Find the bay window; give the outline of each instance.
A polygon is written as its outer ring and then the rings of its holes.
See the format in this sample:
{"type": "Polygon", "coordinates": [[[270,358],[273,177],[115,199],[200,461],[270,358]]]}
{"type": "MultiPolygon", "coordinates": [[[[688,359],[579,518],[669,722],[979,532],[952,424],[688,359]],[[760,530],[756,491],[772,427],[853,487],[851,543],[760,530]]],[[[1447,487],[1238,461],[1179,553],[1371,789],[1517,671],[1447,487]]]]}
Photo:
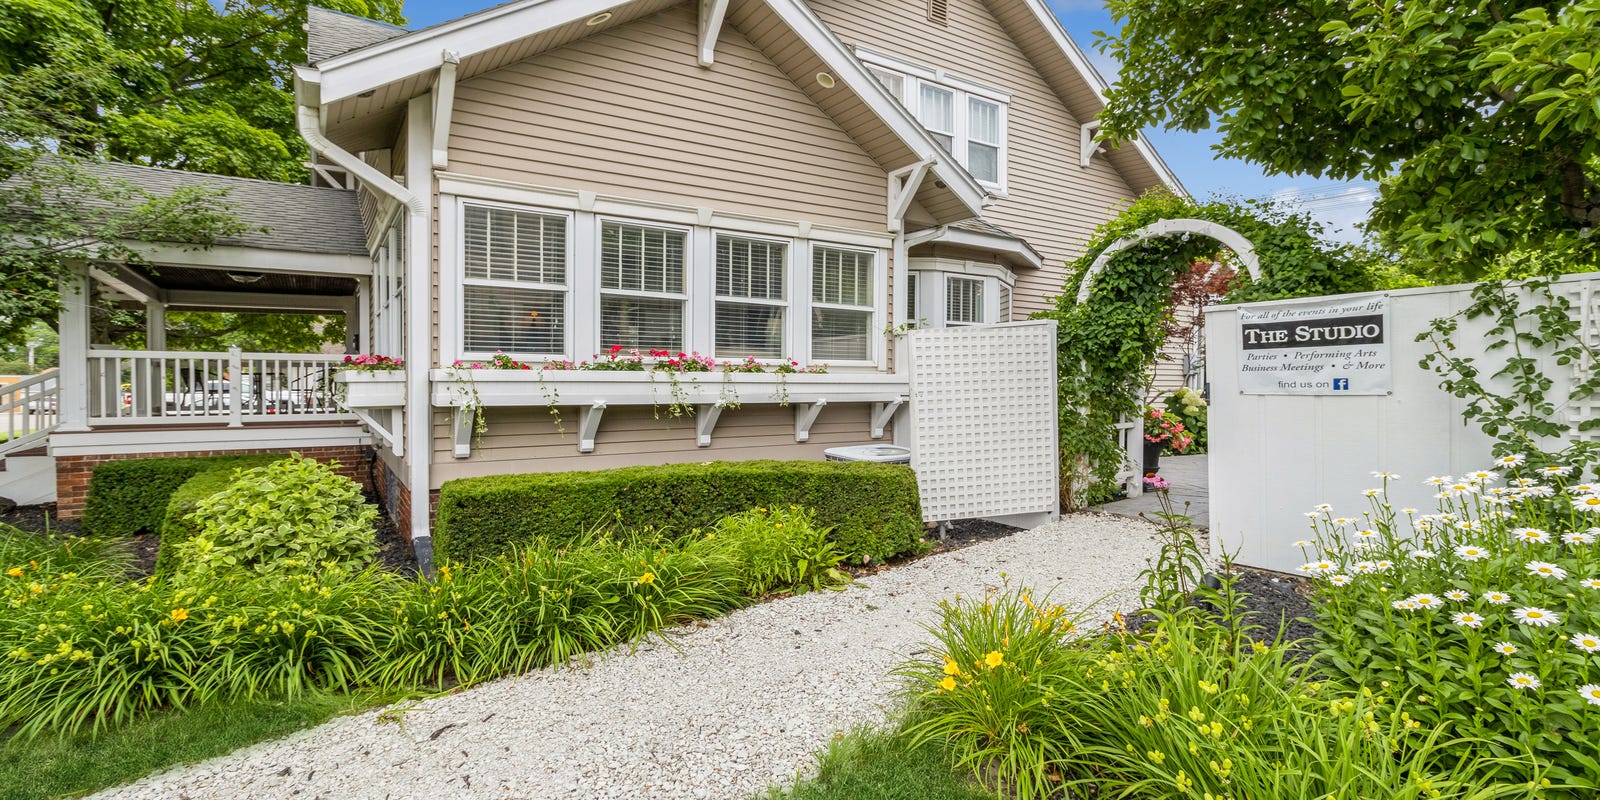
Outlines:
{"type": "Polygon", "coordinates": [[[665,349],[675,353],[685,349],[686,266],[687,234],[685,230],[663,228],[606,220],[601,223],[600,266],[600,350],[606,350],[617,344],[630,349],[665,349]]]}
{"type": "Polygon", "coordinates": [[[818,245],[813,247],[812,264],[812,320],[811,337],[812,359],[820,361],[868,361],[871,357],[874,302],[873,253],[818,245]]]}
{"type": "Polygon", "coordinates": [[[470,205],[463,214],[463,350],[476,353],[502,351],[533,355],[560,355],[566,351],[568,218],[564,215],[470,205]]]}

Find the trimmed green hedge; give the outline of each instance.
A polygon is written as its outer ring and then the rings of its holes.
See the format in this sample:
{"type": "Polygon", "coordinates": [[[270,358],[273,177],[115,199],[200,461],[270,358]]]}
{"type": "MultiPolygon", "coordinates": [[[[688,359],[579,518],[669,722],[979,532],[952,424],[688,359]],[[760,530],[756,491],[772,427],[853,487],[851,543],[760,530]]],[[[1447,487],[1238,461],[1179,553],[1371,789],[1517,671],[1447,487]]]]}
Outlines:
{"type": "Polygon", "coordinates": [[[199,532],[199,527],[186,519],[200,501],[226,489],[232,482],[240,470],[254,468],[288,458],[285,453],[219,457],[213,463],[191,477],[170,495],[159,530],[160,544],[155,571],[156,576],[170,577],[176,569],[175,548],[178,544],[191,538],[199,532]]]}
{"type": "Polygon", "coordinates": [[[442,486],[433,542],[437,561],[465,561],[498,555],[538,537],[557,539],[577,536],[602,525],[631,530],[652,527],[680,535],[695,529],[708,528],[722,518],[757,507],[796,505],[814,510],[817,525],[833,527],[832,538],[853,564],[868,556],[878,561],[919,549],[923,530],[915,477],[909,467],[861,462],[748,461],[632,467],[602,471],[523,474],[452,480],[442,486]]]}
{"type": "MultiPolygon", "coordinates": [[[[91,535],[116,538],[160,531],[166,518],[169,500],[182,485],[200,472],[253,460],[251,466],[259,465],[264,454],[133,459],[109,462],[96,467],[91,477],[82,522],[85,532],[91,535]]],[[[282,458],[283,454],[275,454],[266,460],[282,458]]]]}

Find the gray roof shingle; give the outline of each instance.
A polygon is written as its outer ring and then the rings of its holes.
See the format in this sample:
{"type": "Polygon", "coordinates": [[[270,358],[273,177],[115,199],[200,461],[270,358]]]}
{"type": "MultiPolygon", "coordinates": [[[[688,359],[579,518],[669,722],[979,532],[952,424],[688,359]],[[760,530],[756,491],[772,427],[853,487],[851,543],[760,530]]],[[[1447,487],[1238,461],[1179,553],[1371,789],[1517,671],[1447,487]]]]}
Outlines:
{"type": "Polygon", "coordinates": [[[87,167],[100,177],[125,182],[151,195],[165,196],[182,187],[207,186],[227,191],[219,202],[238,217],[239,221],[251,229],[237,236],[219,238],[215,244],[323,254],[368,256],[365,234],[355,191],[200,173],[111,162],[93,162],[87,167]]]}
{"type": "Polygon", "coordinates": [[[390,24],[336,11],[310,6],[307,10],[307,21],[306,26],[308,63],[315,64],[326,59],[406,34],[407,30],[390,24]]]}

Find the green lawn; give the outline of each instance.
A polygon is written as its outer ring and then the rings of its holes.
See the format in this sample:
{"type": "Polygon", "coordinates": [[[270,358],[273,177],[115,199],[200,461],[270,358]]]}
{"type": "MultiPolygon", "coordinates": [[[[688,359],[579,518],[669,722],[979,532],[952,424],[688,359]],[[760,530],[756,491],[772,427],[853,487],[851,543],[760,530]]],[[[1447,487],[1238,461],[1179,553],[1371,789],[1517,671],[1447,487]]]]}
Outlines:
{"type": "Polygon", "coordinates": [[[383,700],[375,696],[317,695],[290,701],[250,701],[202,705],[187,712],[166,712],[91,738],[88,734],[63,738],[41,737],[30,742],[12,741],[0,747],[0,800],[41,800],[78,796],[104,788],[124,784],[169,767],[204,760],[261,741],[277,738],[341,715],[369,708],[383,700]]]}
{"type": "Polygon", "coordinates": [[[860,730],[835,740],[821,757],[817,775],[788,791],[774,788],[759,800],[928,800],[992,800],[993,795],[979,790],[967,777],[952,770],[943,752],[935,744],[908,750],[903,740],[891,732],[880,730],[860,730]]]}

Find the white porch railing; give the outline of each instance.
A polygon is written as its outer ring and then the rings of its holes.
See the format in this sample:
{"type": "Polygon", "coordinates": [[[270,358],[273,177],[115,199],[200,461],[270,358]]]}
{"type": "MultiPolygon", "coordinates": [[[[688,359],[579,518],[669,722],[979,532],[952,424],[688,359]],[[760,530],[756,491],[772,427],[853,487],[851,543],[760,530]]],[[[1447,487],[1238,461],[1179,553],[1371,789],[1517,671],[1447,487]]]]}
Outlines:
{"type": "Polygon", "coordinates": [[[269,353],[90,350],[88,354],[88,412],[90,425],[145,424],[156,422],[222,422],[235,427],[252,422],[354,419],[335,402],[333,375],[341,368],[342,355],[269,353]]]}
{"type": "Polygon", "coordinates": [[[57,370],[51,370],[0,387],[0,441],[0,455],[40,445],[59,424],[59,384],[57,370]]]}

